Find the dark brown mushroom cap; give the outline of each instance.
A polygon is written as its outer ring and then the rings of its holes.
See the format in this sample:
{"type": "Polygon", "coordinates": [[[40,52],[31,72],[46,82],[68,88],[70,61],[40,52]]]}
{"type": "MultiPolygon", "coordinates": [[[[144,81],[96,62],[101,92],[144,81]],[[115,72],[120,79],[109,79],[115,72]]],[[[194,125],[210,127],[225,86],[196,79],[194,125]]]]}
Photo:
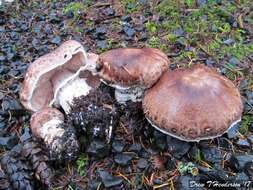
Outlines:
{"type": "Polygon", "coordinates": [[[172,71],[167,71],[154,86],[146,91],[143,102],[143,108],[147,118],[155,127],[164,132],[185,141],[197,141],[211,138],[219,136],[226,132],[233,123],[240,120],[243,107],[239,91],[237,89],[230,80],[220,75],[208,67],[201,65],[195,65],[189,69],[179,69],[172,71]]]}
{"type": "Polygon", "coordinates": [[[168,67],[169,61],[167,57],[164,53],[157,49],[151,48],[144,48],[140,49],[136,48],[120,48],[116,49],[110,50],[100,55],[99,59],[98,64],[100,68],[99,74],[101,78],[102,78],[108,83],[113,85],[117,85],[123,87],[135,86],[140,86],[144,88],[148,88],[152,86],[159,78],[162,74],[168,67]]]}
{"type": "Polygon", "coordinates": [[[50,121],[51,120],[59,120],[63,122],[64,122],[64,115],[58,110],[54,108],[44,108],[34,113],[32,116],[30,120],[30,127],[33,135],[40,137],[40,131],[44,124],[50,121]]]}

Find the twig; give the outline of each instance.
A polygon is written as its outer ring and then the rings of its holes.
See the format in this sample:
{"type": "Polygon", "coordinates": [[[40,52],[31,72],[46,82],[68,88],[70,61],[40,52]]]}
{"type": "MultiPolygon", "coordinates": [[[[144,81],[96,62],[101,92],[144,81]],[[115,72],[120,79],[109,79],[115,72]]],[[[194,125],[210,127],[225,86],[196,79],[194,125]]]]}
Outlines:
{"type": "Polygon", "coordinates": [[[100,2],[102,3],[97,3],[91,6],[92,7],[96,7],[109,6],[112,4],[108,3],[104,3],[100,2]]]}
{"type": "Polygon", "coordinates": [[[212,56],[201,44],[197,43],[197,47],[198,47],[205,53],[209,56],[212,56]]]}
{"type": "Polygon", "coordinates": [[[242,28],[243,30],[244,26],[242,16],[242,15],[241,13],[238,17],[238,21],[240,28],[242,28]]]}

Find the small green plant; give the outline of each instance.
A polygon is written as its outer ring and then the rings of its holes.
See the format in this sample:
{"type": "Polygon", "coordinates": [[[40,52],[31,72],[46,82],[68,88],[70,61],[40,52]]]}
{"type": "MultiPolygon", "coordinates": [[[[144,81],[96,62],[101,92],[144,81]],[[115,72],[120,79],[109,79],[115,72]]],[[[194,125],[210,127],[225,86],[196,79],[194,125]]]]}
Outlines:
{"type": "Polygon", "coordinates": [[[155,48],[159,46],[160,44],[160,39],[158,37],[152,36],[148,41],[148,46],[152,48],[155,48]]]}
{"type": "Polygon", "coordinates": [[[179,16],[179,12],[180,8],[182,5],[181,1],[169,0],[164,0],[159,4],[157,4],[159,5],[155,7],[155,9],[160,15],[167,16],[168,19],[170,19],[170,18],[174,20],[178,18],[179,16]]]}
{"type": "Polygon", "coordinates": [[[179,161],[177,168],[180,174],[183,175],[188,173],[194,176],[196,176],[198,173],[198,168],[191,162],[186,163],[180,162],[179,161]]]}
{"type": "Polygon", "coordinates": [[[166,45],[161,42],[160,38],[156,37],[157,36],[152,36],[149,40],[148,38],[148,42],[147,46],[151,48],[157,48],[163,51],[167,50],[166,49],[166,45]]]}
{"type": "Polygon", "coordinates": [[[229,23],[225,23],[221,25],[218,29],[220,32],[225,33],[229,33],[231,31],[231,27],[229,23]]]}
{"type": "Polygon", "coordinates": [[[64,15],[65,14],[68,12],[72,12],[72,14],[73,14],[75,18],[79,16],[78,15],[82,12],[86,11],[87,7],[87,4],[79,2],[72,2],[70,3],[64,7],[62,11],[64,15]]]}
{"type": "Polygon", "coordinates": [[[165,36],[166,40],[172,43],[175,43],[177,39],[177,36],[174,34],[170,33],[165,36]]]}
{"type": "Polygon", "coordinates": [[[137,0],[121,0],[121,2],[123,6],[125,9],[126,13],[132,13],[136,10],[137,10],[139,4],[137,0]]]}
{"type": "Polygon", "coordinates": [[[200,162],[202,160],[201,155],[201,153],[199,149],[197,149],[193,156],[193,158],[196,162],[200,162]]]}
{"type": "Polygon", "coordinates": [[[193,5],[193,0],[185,0],[185,2],[188,7],[192,7],[193,5]]]}
{"type": "Polygon", "coordinates": [[[85,20],[85,23],[86,27],[92,27],[94,25],[94,21],[89,19],[85,20]]]}
{"type": "Polygon", "coordinates": [[[80,27],[76,27],[75,30],[77,33],[83,33],[84,31],[84,29],[80,27]]]}
{"type": "Polygon", "coordinates": [[[87,157],[85,154],[81,154],[78,158],[76,162],[77,166],[77,171],[80,176],[83,176],[85,174],[85,170],[84,170],[86,165],[87,165],[88,158],[87,157]]]}
{"type": "Polygon", "coordinates": [[[147,31],[151,33],[155,33],[157,31],[157,27],[155,23],[147,21],[149,22],[145,23],[145,27],[147,31]]]}

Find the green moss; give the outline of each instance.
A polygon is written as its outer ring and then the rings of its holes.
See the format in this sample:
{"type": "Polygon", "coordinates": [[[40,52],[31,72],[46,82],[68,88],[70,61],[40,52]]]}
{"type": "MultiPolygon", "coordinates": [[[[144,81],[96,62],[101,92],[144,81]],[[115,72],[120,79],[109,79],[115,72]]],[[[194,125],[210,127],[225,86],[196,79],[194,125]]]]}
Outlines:
{"type": "Polygon", "coordinates": [[[219,49],[221,45],[220,44],[217,40],[214,40],[210,42],[206,45],[208,53],[210,54],[214,54],[214,50],[215,51],[219,49]]]}
{"type": "Polygon", "coordinates": [[[83,33],[84,31],[84,29],[80,27],[76,27],[75,30],[77,33],[83,33]]]}
{"type": "Polygon", "coordinates": [[[166,49],[166,45],[163,43],[162,43],[161,39],[158,38],[158,37],[152,36],[149,40],[148,38],[147,46],[151,48],[157,48],[163,51],[167,50],[166,49]]]}
{"type": "Polygon", "coordinates": [[[63,13],[64,14],[65,14],[70,11],[71,12],[73,13],[74,17],[78,17],[79,13],[87,11],[88,5],[88,1],[84,2],[72,2],[65,6],[62,11],[63,13]]]}
{"type": "MultiPolygon", "coordinates": [[[[158,25],[156,25],[156,30],[164,34],[165,32],[165,37],[169,43],[174,43],[179,39],[175,34],[175,30],[181,27],[187,35],[185,35],[186,40],[190,46],[195,46],[199,50],[203,50],[215,59],[222,59],[226,56],[233,56],[240,59],[252,53],[252,45],[243,43],[245,37],[244,30],[236,28],[232,28],[230,22],[234,14],[240,10],[234,3],[228,0],[225,0],[220,3],[216,1],[209,0],[206,5],[196,8],[195,5],[196,1],[192,0],[180,0],[176,1],[172,0],[164,0],[154,8],[157,14],[164,17],[163,21],[158,25]],[[230,45],[223,44],[223,41],[228,38],[232,39],[236,42],[230,45]],[[182,12],[188,8],[191,9],[186,12],[182,12]],[[201,49],[197,47],[201,45],[201,49]]],[[[189,53],[182,52],[181,58],[189,57],[189,53]]],[[[245,0],[241,2],[241,6],[245,5],[251,1],[245,0]]],[[[190,56],[194,58],[194,53],[190,56]]],[[[153,38],[150,42],[154,42],[153,38]]],[[[155,41],[159,41],[157,38],[155,41]]]]}
{"type": "Polygon", "coordinates": [[[186,60],[191,60],[195,58],[196,56],[196,52],[192,51],[183,51],[179,57],[178,58],[179,62],[181,60],[188,59],[186,60]]]}
{"type": "Polygon", "coordinates": [[[230,70],[226,70],[225,75],[226,77],[232,81],[234,81],[237,77],[236,73],[230,70]]]}
{"type": "Polygon", "coordinates": [[[90,28],[94,26],[94,21],[92,20],[87,19],[86,21],[85,19],[85,23],[86,27],[89,27],[90,28]]]}
{"type": "Polygon", "coordinates": [[[193,6],[194,2],[194,0],[185,0],[185,4],[190,8],[193,6]]]}
{"type": "Polygon", "coordinates": [[[241,127],[240,125],[239,132],[244,135],[248,133],[248,131],[249,125],[253,123],[253,116],[251,115],[244,115],[242,118],[241,127]]]}
{"type": "Polygon", "coordinates": [[[222,46],[224,47],[220,49],[220,51],[219,56],[222,57],[225,55],[229,55],[235,57],[239,59],[244,58],[242,57],[247,56],[252,53],[253,53],[253,44],[247,44],[249,45],[238,43],[233,44],[235,45],[229,46],[222,46]]]}
{"type": "Polygon", "coordinates": [[[169,19],[173,19],[174,21],[173,16],[175,19],[176,20],[177,19],[179,15],[179,11],[181,6],[179,6],[183,4],[182,3],[181,1],[167,0],[163,0],[159,5],[155,7],[156,13],[157,11],[160,15],[165,16],[169,19]]]}
{"type": "Polygon", "coordinates": [[[113,45],[113,40],[111,39],[106,39],[106,48],[99,48],[97,49],[97,53],[102,53],[110,49],[112,49],[113,45]]]}
{"type": "Polygon", "coordinates": [[[146,24],[145,22],[145,27],[147,31],[151,33],[155,33],[157,31],[157,27],[155,23],[151,22],[147,22],[146,24]]]}
{"type": "Polygon", "coordinates": [[[174,34],[167,34],[165,37],[166,40],[172,43],[175,43],[177,39],[177,36],[174,34]]]}
{"type": "Polygon", "coordinates": [[[124,8],[125,12],[128,13],[132,13],[136,11],[137,10],[138,10],[139,5],[140,5],[138,1],[139,0],[120,0],[121,3],[124,8]]]}
{"type": "Polygon", "coordinates": [[[186,163],[180,162],[179,161],[177,168],[180,174],[183,175],[188,173],[194,176],[196,176],[198,174],[198,170],[196,166],[191,162],[186,163]]]}

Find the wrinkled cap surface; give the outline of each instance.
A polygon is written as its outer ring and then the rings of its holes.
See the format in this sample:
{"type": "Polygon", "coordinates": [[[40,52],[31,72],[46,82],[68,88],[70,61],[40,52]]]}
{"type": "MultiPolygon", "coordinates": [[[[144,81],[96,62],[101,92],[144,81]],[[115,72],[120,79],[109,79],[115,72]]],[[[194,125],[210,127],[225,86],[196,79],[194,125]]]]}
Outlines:
{"type": "MultiPolygon", "coordinates": [[[[72,74],[76,73],[81,66],[85,65],[87,59],[86,54],[82,46],[78,41],[70,40],[65,42],[59,47],[52,52],[45,55],[39,58],[32,63],[29,67],[26,73],[23,84],[21,88],[20,94],[20,98],[23,105],[29,110],[33,111],[37,111],[43,108],[48,106],[53,99],[54,95],[53,78],[57,74],[62,73],[69,73],[65,78],[72,74]]],[[[63,75],[64,79],[64,74],[63,75]]]]}
{"type": "Polygon", "coordinates": [[[58,110],[54,108],[44,108],[34,113],[32,116],[30,120],[30,125],[33,135],[38,136],[40,136],[40,132],[43,127],[44,124],[53,120],[58,121],[64,122],[64,115],[58,110]]]}
{"type": "Polygon", "coordinates": [[[100,55],[98,62],[98,66],[100,70],[99,75],[102,79],[110,85],[119,86],[121,87],[140,86],[144,88],[148,88],[152,86],[159,78],[162,74],[168,67],[169,61],[167,57],[164,53],[157,49],[149,48],[144,48],[140,49],[136,48],[121,48],[117,49],[110,50],[100,55]]]}
{"type": "Polygon", "coordinates": [[[240,93],[231,81],[205,66],[201,65],[195,65],[189,69],[179,69],[172,71],[167,71],[154,86],[146,91],[143,102],[143,107],[146,118],[159,130],[165,133],[185,141],[197,141],[205,139],[209,139],[215,137],[220,136],[228,130],[234,124],[240,120],[243,108],[240,93]]]}

